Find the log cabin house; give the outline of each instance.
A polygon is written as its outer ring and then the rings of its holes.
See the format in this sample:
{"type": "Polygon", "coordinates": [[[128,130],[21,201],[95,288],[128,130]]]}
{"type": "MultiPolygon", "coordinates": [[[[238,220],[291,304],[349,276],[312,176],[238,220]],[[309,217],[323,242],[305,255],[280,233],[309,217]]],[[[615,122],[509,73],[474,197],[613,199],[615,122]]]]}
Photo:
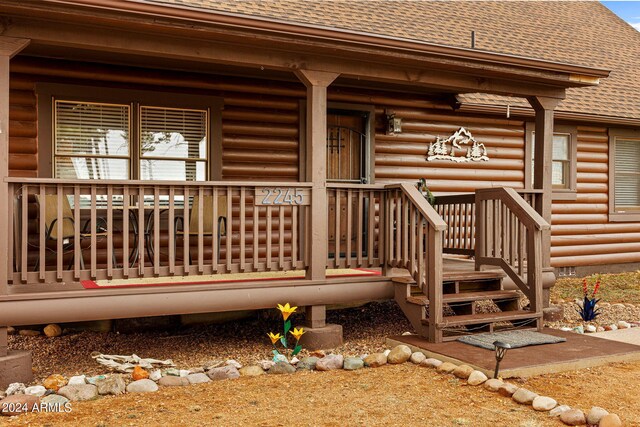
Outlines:
{"type": "MultiPolygon", "coordinates": [[[[305,307],[310,330],[340,340],[341,330],[325,324],[325,306],[394,297],[419,333],[436,342],[495,327],[540,327],[550,288],[559,274],[636,269],[640,260],[640,34],[596,2],[420,2],[148,0],[3,0],[0,8],[0,199],[5,211],[0,217],[0,233],[6,261],[0,264],[0,326],[266,308],[285,301],[305,307]],[[475,313],[477,300],[494,300],[498,313],[475,313]],[[432,206],[415,186],[422,177],[436,197],[432,206]],[[516,289],[530,300],[526,308],[517,305],[516,289]]],[[[0,383],[25,375],[30,355],[7,350],[6,328],[0,327],[0,383]]]]}

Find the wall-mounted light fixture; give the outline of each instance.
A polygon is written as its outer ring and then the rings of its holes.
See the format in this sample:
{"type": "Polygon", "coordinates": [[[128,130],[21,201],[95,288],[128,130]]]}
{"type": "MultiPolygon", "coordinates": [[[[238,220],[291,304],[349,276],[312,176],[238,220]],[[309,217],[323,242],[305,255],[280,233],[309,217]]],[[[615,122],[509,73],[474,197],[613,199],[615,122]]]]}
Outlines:
{"type": "Polygon", "coordinates": [[[402,119],[395,116],[395,112],[386,110],[387,126],[387,134],[394,134],[402,132],[402,119]]]}

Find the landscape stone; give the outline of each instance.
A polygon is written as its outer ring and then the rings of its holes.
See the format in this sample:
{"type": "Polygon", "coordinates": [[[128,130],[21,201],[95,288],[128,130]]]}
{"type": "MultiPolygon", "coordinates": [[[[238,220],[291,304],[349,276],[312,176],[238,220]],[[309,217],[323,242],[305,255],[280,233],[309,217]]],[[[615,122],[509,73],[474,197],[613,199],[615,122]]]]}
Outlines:
{"type": "Polygon", "coordinates": [[[260,366],[263,370],[267,371],[269,369],[274,365],[275,365],[275,362],[271,360],[261,360],[256,362],[256,365],[260,366]]]}
{"type": "Polygon", "coordinates": [[[85,385],[86,383],[86,376],[84,375],[80,375],[78,376],[73,376],[69,379],[68,384],[69,385],[85,385]]]}
{"type": "Polygon", "coordinates": [[[413,352],[410,358],[411,363],[418,364],[418,365],[425,360],[426,360],[426,355],[425,355],[421,352],[413,352]]]}
{"type": "Polygon", "coordinates": [[[618,321],[617,324],[618,329],[627,329],[631,327],[631,326],[628,322],[624,321],[620,320],[622,321],[618,321]]]}
{"type": "Polygon", "coordinates": [[[524,388],[519,388],[512,396],[513,400],[521,404],[531,405],[536,397],[539,395],[531,391],[524,388]]]}
{"type": "Polygon", "coordinates": [[[204,373],[195,373],[191,374],[186,377],[190,384],[198,384],[210,382],[212,380],[204,373]]]}
{"type": "Polygon", "coordinates": [[[471,366],[462,364],[456,367],[452,373],[458,378],[463,379],[467,379],[474,370],[471,366]]]}
{"type": "Polygon", "coordinates": [[[622,422],[618,415],[614,414],[607,414],[601,418],[599,423],[599,427],[622,427],[622,422]]]}
{"type": "Polygon", "coordinates": [[[440,366],[443,362],[437,359],[433,358],[428,358],[419,364],[422,366],[433,368],[436,368],[440,366]]]}
{"type": "Polygon", "coordinates": [[[291,374],[296,372],[296,368],[287,362],[278,362],[268,370],[268,374],[291,374]]]}
{"type": "Polygon", "coordinates": [[[105,379],[107,377],[104,375],[96,375],[98,376],[88,377],[86,378],[86,382],[90,384],[96,385],[96,382],[101,379],[105,379]]]}
{"type": "Polygon", "coordinates": [[[197,367],[193,368],[190,368],[189,371],[190,374],[199,373],[205,373],[205,369],[202,367],[197,367]]]}
{"type": "Polygon", "coordinates": [[[139,366],[135,366],[133,371],[132,374],[132,378],[135,382],[136,381],[149,378],[149,373],[143,368],[139,366]]]}
{"type": "Polygon", "coordinates": [[[571,409],[569,406],[565,405],[560,405],[562,406],[558,406],[550,411],[549,414],[550,417],[559,417],[561,413],[565,412],[571,409]]]}
{"type": "Polygon", "coordinates": [[[139,393],[154,392],[158,390],[158,385],[153,381],[149,379],[140,379],[142,380],[135,381],[129,384],[126,389],[130,393],[139,393]]]}
{"type": "Polygon", "coordinates": [[[448,362],[444,362],[436,368],[437,372],[449,374],[453,372],[457,367],[455,364],[448,362]]]}
{"type": "Polygon", "coordinates": [[[549,411],[553,409],[557,406],[557,401],[549,397],[543,396],[538,396],[533,400],[532,405],[534,410],[539,411],[549,411]]]}
{"type": "Polygon", "coordinates": [[[163,374],[166,376],[175,376],[180,377],[180,372],[178,369],[174,368],[169,368],[165,370],[164,370],[163,374]]]}
{"type": "Polygon", "coordinates": [[[613,324],[609,325],[604,326],[605,331],[613,331],[618,329],[617,325],[613,324]]]}
{"type": "Polygon", "coordinates": [[[44,380],[43,385],[46,389],[48,389],[56,391],[67,384],[67,380],[61,375],[57,374],[53,374],[48,377],[44,380]]]}
{"type": "Polygon", "coordinates": [[[153,370],[149,375],[149,379],[150,379],[157,382],[162,376],[162,374],[161,370],[157,369],[155,370],[153,370]]]}
{"type": "Polygon", "coordinates": [[[212,360],[204,363],[203,366],[204,371],[208,371],[215,368],[221,367],[225,365],[225,361],[221,360],[212,360]]]}
{"type": "Polygon", "coordinates": [[[496,392],[498,392],[499,388],[504,384],[501,380],[491,378],[493,379],[488,379],[484,384],[484,388],[491,391],[496,392]]]}
{"type": "Polygon", "coordinates": [[[503,385],[499,387],[498,392],[501,396],[510,397],[518,390],[518,387],[513,384],[509,383],[503,383],[503,385]]]}
{"type": "Polygon", "coordinates": [[[387,358],[389,354],[390,354],[391,350],[387,349],[383,351],[383,353],[387,358]]]}
{"type": "Polygon", "coordinates": [[[41,404],[45,404],[47,408],[47,412],[64,412],[66,408],[65,407],[70,401],[66,397],[56,394],[51,394],[43,397],[41,400],[41,404]]]}
{"type": "Polygon", "coordinates": [[[372,353],[363,359],[365,366],[373,368],[379,367],[384,365],[387,364],[387,356],[383,353],[372,353]]]}
{"type": "Polygon", "coordinates": [[[296,365],[299,361],[299,359],[298,358],[294,356],[290,361],[289,363],[292,365],[296,365]]]}
{"type": "Polygon", "coordinates": [[[586,419],[584,414],[581,410],[575,409],[570,409],[560,414],[560,419],[564,424],[572,426],[586,425],[586,419]]]}
{"type": "Polygon", "coordinates": [[[296,368],[299,370],[314,370],[319,359],[318,357],[311,356],[309,357],[305,357],[303,358],[297,363],[296,368]]]}
{"type": "Polygon", "coordinates": [[[238,369],[242,368],[242,364],[241,364],[235,360],[231,359],[226,361],[226,365],[234,366],[237,370],[238,369]]]}
{"type": "Polygon", "coordinates": [[[99,395],[119,395],[124,393],[126,388],[125,382],[121,375],[114,375],[116,374],[107,376],[103,379],[96,380],[95,384],[97,388],[99,395]]]}
{"type": "Polygon", "coordinates": [[[392,364],[399,364],[404,363],[408,361],[412,354],[411,350],[408,346],[404,345],[399,345],[394,347],[387,356],[387,363],[392,364]]]}
{"type": "Polygon", "coordinates": [[[346,370],[356,370],[360,369],[364,367],[364,361],[361,359],[357,357],[347,357],[346,359],[345,357],[343,368],[346,370]]]}
{"type": "Polygon", "coordinates": [[[62,335],[62,329],[59,325],[55,324],[48,324],[44,329],[44,334],[48,337],[58,337],[62,335]]]}
{"type": "Polygon", "coordinates": [[[2,405],[0,405],[0,413],[5,416],[12,416],[24,413],[23,409],[26,409],[26,412],[31,412],[34,408],[36,406],[40,404],[40,398],[36,396],[21,394],[13,394],[2,400],[2,405]]]}
{"type": "Polygon", "coordinates": [[[238,370],[235,366],[227,365],[220,367],[211,369],[207,373],[208,377],[212,380],[216,380],[233,379],[240,377],[240,374],[238,370]]]}
{"type": "Polygon", "coordinates": [[[597,331],[597,330],[596,326],[592,325],[587,325],[585,328],[585,332],[593,333],[597,331]]]}
{"type": "Polygon", "coordinates": [[[605,328],[601,326],[599,326],[596,328],[596,332],[604,332],[605,330],[605,328]]]}
{"type": "Polygon", "coordinates": [[[573,331],[579,334],[584,334],[584,327],[581,325],[580,325],[573,328],[573,331]]]}
{"type": "Polygon", "coordinates": [[[19,394],[24,394],[26,388],[25,384],[21,383],[11,383],[6,390],[5,393],[8,396],[19,394]]]}
{"type": "Polygon", "coordinates": [[[41,397],[42,395],[43,397],[46,392],[46,388],[43,386],[37,385],[35,386],[27,387],[24,392],[24,394],[29,395],[41,397]]]}
{"type": "Polygon", "coordinates": [[[186,377],[192,373],[189,370],[181,369],[179,371],[179,376],[182,377],[186,377]]]}
{"type": "Polygon", "coordinates": [[[327,371],[331,370],[342,369],[344,360],[343,356],[335,354],[330,354],[317,361],[316,370],[323,371],[327,371]]]}
{"type": "Polygon", "coordinates": [[[590,409],[590,410],[587,415],[587,423],[591,425],[598,425],[599,421],[606,415],[610,413],[604,409],[600,407],[595,406],[590,409]]]}
{"type": "Polygon", "coordinates": [[[41,334],[40,331],[34,330],[23,329],[19,331],[19,335],[23,336],[32,337],[38,336],[41,334]]]}
{"type": "Polygon", "coordinates": [[[58,390],[58,394],[62,395],[71,401],[85,401],[95,399],[98,395],[98,391],[96,386],[89,384],[77,384],[75,385],[68,385],[63,387],[58,390]]]}
{"type": "Polygon", "coordinates": [[[282,354],[276,354],[275,356],[274,354],[273,361],[274,363],[283,362],[287,362],[288,364],[288,360],[286,356],[282,354]]]}
{"type": "Polygon", "coordinates": [[[265,374],[264,370],[259,366],[255,365],[251,365],[251,366],[242,367],[239,371],[240,375],[243,376],[256,376],[265,374]]]}
{"type": "Polygon", "coordinates": [[[486,382],[488,378],[487,377],[484,373],[480,371],[474,370],[469,376],[467,381],[469,385],[475,386],[480,385],[486,382]]]}
{"type": "Polygon", "coordinates": [[[168,375],[161,378],[158,382],[158,384],[164,387],[183,386],[189,385],[189,381],[186,378],[172,375],[168,375]]]}
{"type": "Polygon", "coordinates": [[[8,326],[7,329],[7,334],[10,335],[15,335],[17,332],[15,328],[11,326],[8,326]]]}

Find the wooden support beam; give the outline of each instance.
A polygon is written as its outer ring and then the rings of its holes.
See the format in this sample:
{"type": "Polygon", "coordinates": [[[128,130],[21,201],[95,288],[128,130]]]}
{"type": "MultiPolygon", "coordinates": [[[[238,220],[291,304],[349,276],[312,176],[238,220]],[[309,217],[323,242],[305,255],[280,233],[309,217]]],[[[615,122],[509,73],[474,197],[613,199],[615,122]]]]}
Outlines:
{"type": "Polygon", "coordinates": [[[7,355],[8,347],[8,334],[7,327],[1,326],[0,327],[0,357],[3,357],[7,355]]]}
{"type": "Polygon", "coordinates": [[[308,268],[306,274],[307,279],[316,280],[324,279],[326,275],[326,268],[328,237],[328,221],[326,175],[326,124],[327,102],[327,87],[337,78],[339,74],[317,71],[299,70],[295,73],[307,88],[306,153],[306,175],[307,181],[312,183],[310,212],[307,224],[307,244],[308,268]]]}
{"type": "Polygon", "coordinates": [[[313,306],[307,306],[305,309],[305,323],[307,327],[312,328],[321,328],[326,326],[326,305],[315,305],[313,306]]]}

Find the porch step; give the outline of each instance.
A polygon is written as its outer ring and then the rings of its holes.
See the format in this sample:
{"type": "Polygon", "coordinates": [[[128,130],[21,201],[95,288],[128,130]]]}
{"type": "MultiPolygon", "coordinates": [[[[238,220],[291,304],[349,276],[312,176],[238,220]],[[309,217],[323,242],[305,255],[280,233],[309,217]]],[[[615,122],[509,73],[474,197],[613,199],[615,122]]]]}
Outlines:
{"type": "MultiPolygon", "coordinates": [[[[518,310],[516,311],[478,314],[454,316],[447,316],[443,317],[443,322],[436,325],[438,328],[470,325],[521,320],[530,320],[542,318],[542,313],[538,313],[524,310],[518,310]]],[[[425,319],[421,322],[427,326],[429,323],[428,319],[425,319]]]]}
{"type": "MultiPolygon", "coordinates": [[[[509,290],[500,290],[496,291],[468,292],[453,294],[443,294],[443,303],[451,303],[470,302],[482,300],[502,300],[519,298],[517,291],[509,290]]],[[[425,295],[413,295],[407,298],[407,302],[418,305],[426,305],[428,301],[428,297],[425,295]]]]}
{"type": "Polygon", "coordinates": [[[478,280],[489,280],[502,279],[506,277],[506,273],[499,271],[449,271],[443,273],[443,282],[463,281],[478,280]]]}

